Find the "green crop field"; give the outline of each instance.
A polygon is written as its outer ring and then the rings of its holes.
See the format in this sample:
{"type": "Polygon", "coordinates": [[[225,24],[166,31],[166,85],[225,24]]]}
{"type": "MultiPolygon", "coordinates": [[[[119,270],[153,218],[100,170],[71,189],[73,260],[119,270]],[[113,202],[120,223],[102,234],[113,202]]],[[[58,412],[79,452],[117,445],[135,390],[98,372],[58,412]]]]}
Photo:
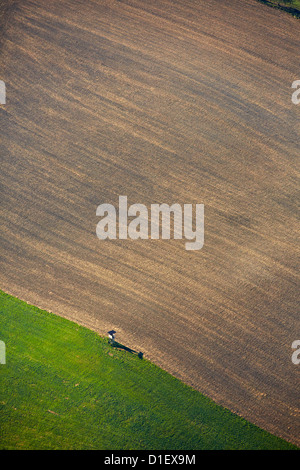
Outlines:
{"type": "Polygon", "coordinates": [[[115,348],[96,333],[58,316],[41,310],[0,291],[0,339],[6,343],[6,364],[0,364],[0,448],[5,449],[154,449],[293,449],[292,445],[262,430],[214,403],[148,361],[125,350],[115,348]]]}

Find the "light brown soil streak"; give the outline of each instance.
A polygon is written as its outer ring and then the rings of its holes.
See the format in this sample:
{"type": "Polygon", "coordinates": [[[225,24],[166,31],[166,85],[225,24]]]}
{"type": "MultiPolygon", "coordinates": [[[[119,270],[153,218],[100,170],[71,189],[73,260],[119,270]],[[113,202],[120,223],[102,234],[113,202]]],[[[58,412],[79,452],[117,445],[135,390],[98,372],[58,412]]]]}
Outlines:
{"type": "Polygon", "coordinates": [[[252,1],[226,1],[140,0],[117,1],[25,0],[18,3],[4,30],[1,51],[1,77],[7,84],[7,105],[0,108],[3,160],[1,174],[2,195],[1,288],[27,301],[89,326],[102,334],[112,328],[117,330],[117,339],[128,346],[143,351],[149,359],[218,402],[266,429],[300,445],[299,418],[299,368],[291,363],[291,344],[299,335],[296,238],[297,232],[296,204],[298,167],[299,108],[291,102],[291,83],[299,77],[300,23],[292,17],[252,1]],[[199,252],[186,252],[183,241],[99,241],[95,234],[97,205],[106,201],[118,206],[118,195],[127,195],[129,203],[205,203],[205,247],[199,252]]]}

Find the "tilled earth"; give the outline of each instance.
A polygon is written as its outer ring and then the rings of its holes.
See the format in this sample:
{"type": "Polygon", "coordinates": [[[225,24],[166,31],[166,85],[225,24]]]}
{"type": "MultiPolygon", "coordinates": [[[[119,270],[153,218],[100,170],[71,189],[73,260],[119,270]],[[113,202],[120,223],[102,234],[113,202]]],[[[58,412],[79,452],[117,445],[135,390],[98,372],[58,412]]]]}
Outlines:
{"type": "Polygon", "coordinates": [[[115,328],[118,340],[218,402],[269,431],[300,445],[299,414],[299,367],[291,362],[291,343],[299,337],[297,274],[297,203],[300,105],[292,104],[292,81],[299,79],[300,23],[293,17],[252,0],[171,0],[21,0],[1,2],[2,28],[0,47],[1,79],[7,83],[7,104],[0,107],[1,131],[1,209],[2,215],[0,287],[13,295],[85,325],[103,334],[115,328]],[[100,241],[95,234],[97,205],[106,202],[118,206],[118,195],[127,195],[129,204],[176,203],[205,204],[205,243],[202,251],[185,251],[185,240],[130,240],[100,241]]]}

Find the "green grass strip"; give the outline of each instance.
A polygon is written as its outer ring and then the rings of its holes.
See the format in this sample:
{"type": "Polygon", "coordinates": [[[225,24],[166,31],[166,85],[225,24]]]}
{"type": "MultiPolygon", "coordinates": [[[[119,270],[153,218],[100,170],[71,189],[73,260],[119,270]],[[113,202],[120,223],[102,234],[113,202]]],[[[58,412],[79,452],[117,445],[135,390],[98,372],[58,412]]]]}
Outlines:
{"type": "Polygon", "coordinates": [[[281,0],[283,1],[277,0],[257,0],[261,3],[263,3],[269,6],[286,12],[299,19],[300,17],[300,0],[285,0],[287,1],[281,0]]]}
{"type": "Polygon", "coordinates": [[[107,340],[90,330],[58,316],[39,309],[0,291],[0,339],[6,343],[6,364],[0,364],[0,449],[106,449],[113,450],[124,449],[171,450],[222,449],[292,449],[294,446],[268,433],[221,407],[150,362],[124,350],[118,350],[109,345],[107,340]]]}

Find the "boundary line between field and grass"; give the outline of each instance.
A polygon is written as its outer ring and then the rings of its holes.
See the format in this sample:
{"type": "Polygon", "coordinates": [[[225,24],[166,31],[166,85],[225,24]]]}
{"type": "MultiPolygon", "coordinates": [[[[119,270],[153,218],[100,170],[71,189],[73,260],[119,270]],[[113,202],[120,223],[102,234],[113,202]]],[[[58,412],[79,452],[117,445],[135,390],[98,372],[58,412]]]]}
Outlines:
{"type": "Polygon", "coordinates": [[[273,0],[255,0],[258,1],[260,3],[262,3],[268,6],[285,12],[291,15],[295,18],[300,19],[300,9],[290,6],[281,5],[280,3],[272,1],[273,0]]]}

